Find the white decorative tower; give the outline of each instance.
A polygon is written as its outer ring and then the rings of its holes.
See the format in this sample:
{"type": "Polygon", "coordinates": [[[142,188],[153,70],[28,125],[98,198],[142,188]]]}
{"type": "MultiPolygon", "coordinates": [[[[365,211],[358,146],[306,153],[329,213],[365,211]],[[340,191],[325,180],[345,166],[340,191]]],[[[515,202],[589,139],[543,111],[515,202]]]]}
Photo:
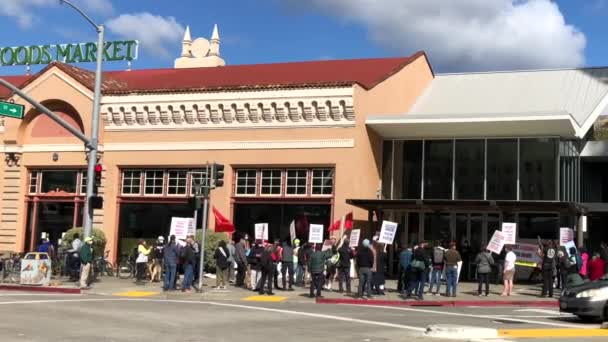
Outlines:
{"type": "Polygon", "coordinates": [[[189,68],[210,67],[225,66],[225,61],[220,56],[220,39],[217,25],[215,24],[210,41],[204,38],[198,38],[192,41],[189,26],[186,29],[182,43],[182,52],[180,57],[175,60],[175,68],[189,68]]]}

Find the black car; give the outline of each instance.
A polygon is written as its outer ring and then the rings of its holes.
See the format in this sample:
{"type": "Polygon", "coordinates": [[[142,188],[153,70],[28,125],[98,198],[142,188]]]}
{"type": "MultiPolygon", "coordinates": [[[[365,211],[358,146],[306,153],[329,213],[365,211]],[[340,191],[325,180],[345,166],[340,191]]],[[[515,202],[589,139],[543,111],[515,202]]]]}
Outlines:
{"type": "Polygon", "coordinates": [[[559,301],[560,307],[560,311],[573,314],[586,321],[608,321],[608,275],[605,276],[599,280],[579,285],[563,291],[559,301]]]}

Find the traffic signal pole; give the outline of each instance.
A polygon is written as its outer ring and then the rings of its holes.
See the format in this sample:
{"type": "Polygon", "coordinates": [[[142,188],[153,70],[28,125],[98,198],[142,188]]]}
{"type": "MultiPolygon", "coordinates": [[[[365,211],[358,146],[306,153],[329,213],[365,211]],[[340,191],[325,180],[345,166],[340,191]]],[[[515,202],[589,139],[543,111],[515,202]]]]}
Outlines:
{"type": "Polygon", "coordinates": [[[204,267],[205,255],[205,245],[208,216],[209,206],[209,197],[211,184],[210,183],[211,178],[209,177],[210,173],[210,167],[208,162],[206,165],[206,174],[205,178],[207,179],[206,184],[202,187],[203,195],[202,230],[202,236],[201,245],[199,249],[200,253],[199,276],[199,280],[198,287],[200,292],[203,292],[204,267]]]}

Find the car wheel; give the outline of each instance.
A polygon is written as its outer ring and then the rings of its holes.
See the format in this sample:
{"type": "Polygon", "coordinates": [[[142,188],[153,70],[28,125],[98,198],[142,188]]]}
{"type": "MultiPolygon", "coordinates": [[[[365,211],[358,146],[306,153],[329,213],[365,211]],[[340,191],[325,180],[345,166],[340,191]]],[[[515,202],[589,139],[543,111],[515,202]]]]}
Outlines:
{"type": "Polygon", "coordinates": [[[602,319],[601,317],[593,316],[578,316],[579,319],[586,323],[596,323],[602,321],[602,319]]]}

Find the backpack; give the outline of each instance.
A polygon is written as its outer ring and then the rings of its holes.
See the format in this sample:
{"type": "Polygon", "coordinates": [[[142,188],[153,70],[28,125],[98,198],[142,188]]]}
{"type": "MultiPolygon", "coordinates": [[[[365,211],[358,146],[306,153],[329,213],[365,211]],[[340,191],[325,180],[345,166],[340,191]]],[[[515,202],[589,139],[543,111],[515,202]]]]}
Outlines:
{"type": "Polygon", "coordinates": [[[435,247],[433,250],[433,263],[436,264],[443,264],[445,252],[441,249],[439,247],[435,247]]]}
{"type": "Polygon", "coordinates": [[[341,254],[337,253],[332,256],[332,257],[327,260],[327,265],[329,266],[333,266],[337,265],[340,260],[340,255],[341,254]]]}
{"type": "Polygon", "coordinates": [[[426,266],[424,261],[416,259],[413,259],[411,262],[411,266],[413,270],[422,271],[426,269],[426,266]]]}

